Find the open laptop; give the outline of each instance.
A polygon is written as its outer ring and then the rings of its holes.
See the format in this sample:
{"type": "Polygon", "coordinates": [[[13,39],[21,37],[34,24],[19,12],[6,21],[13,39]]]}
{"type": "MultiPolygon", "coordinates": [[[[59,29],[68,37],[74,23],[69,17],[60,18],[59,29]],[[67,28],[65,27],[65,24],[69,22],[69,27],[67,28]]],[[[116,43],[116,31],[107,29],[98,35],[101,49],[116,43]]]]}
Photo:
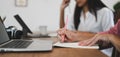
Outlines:
{"type": "Polygon", "coordinates": [[[47,40],[49,41],[45,40],[36,40],[38,39],[34,40],[36,39],[32,40],[28,40],[18,39],[10,40],[10,38],[9,38],[5,29],[5,27],[1,20],[0,21],[0,52],[24,52],[29,51],[27,52],[34,51],[51,51],[52,49],[52,42],[54,41],[51,41],[47,40]]]}

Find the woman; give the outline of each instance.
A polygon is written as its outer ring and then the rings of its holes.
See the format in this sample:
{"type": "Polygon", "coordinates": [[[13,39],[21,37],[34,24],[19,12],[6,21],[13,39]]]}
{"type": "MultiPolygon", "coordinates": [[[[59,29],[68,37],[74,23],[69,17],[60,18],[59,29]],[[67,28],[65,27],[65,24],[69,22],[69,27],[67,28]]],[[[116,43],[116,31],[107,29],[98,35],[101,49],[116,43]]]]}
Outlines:
{"type": "MultiPolygon", "coordinates": [[[[69,19],[69,20],[67,25],[67,31],[72,34],[71,37],[72,38],[76,39],[75,40],[75,41],[79,41],[82,40],[87,39],[86,34],[87,32],[87,36],[89,34],[94,36],[94,34],[99,32],[106,31],[110,29],[110,27],[113,27],[114,26],[113,17],[114,19],[112,11],[105,6],[101,1],[102,0],[74,0],[76,1],[76,5],[75,9],[74,16],[70,16],[73,18],[69,19]],[[80,35],[81,38],[77,38],[74,36],[79,36],[81,33],[81,37],[80,35]],[[79,34],[76,34],[77,33],[79,34]]],[[[69,5],[70,1],[71,0],[63,0],[60,10],[60,28],[63,28],[61,29],[59,30],[58,33],[61,38],[61,35],[65,34],[64,31],[65,30],[64,27],[65,25],[64,20],[64,12],[65,8],[69,5]]]]}
{"type": "Polygon", "coordinates": [[[102,2],[101,0],[74,0],[76,1],[76,5],[74,14],[75,15],[71,16],[71,20],[70,18],[69,21],[67,25],[67,29],[64,29],[65,24],[64,21],[64,12],[65,8],[69,5],[70,1],[71,0],[63,0],[60,10],[60,28],[61,28],[58,32],[58,34],[60,38],[61,40],[62,38],[62,42],[67,41],[67,42],[70,41],[79,41],[87,39],[95,35],[96,33],[106,31],[110,29],[110,28],[114,26],[113,18],[113,14],[111,10],[106,7],[102,2]]]}
{"type": "Polygon", "coordinates": [[[94,45],[100,41],[104,43],[105,44],[100,45],[102,44],[99,44],[101,48],[102,47],[103,49],[103,47],[107,48],[106,47],[108,48],[112,46],[113,46],[119,51],[114,55],[112,56],[119,57],[120,57],[120,43],[119,45],[120,41],[120,19],[117,24],[112,28],[108,31],[104,32],[102,32],[98,34],[92,38],[88,40],[82,41],[79,43],[79,45],[84,46],[90,46],[94,45]]]}

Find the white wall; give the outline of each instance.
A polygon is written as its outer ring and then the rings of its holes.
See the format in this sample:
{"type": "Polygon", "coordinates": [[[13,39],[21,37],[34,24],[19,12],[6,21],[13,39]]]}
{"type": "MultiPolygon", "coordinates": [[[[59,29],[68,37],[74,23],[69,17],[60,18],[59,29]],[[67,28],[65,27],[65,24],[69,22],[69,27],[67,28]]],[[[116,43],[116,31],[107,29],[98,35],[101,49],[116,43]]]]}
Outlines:
{"type": "MultiPolygon", "coordinates": [[[[59,11],[60,5],[62,0],[28,0],[28,7],[15,7],[15,0],[0,0],[0,14],[2,17],[7,16],[7,20],[5,22],[6,27],[11,26],[9,25],[14,25],[18,27],[20,30],[21,28],[20,26],[13,17],[13,15],[18,14],[22,17],[24,21],[29,27],[32,31],[37,31],[39,30],[39,26],[42,25],[46,25],[48,26],[48,30],[57,30],[59,27],[59,11]]],[[[115,2],[119,0],[104,0],[105,3],[109,5],[108,6],[111,8],[113,7],[110,5],[117,3],[115,2]]],[[[73,4],[70,4],[71,12],[73,12],[74,7],[73,9],[75,3],[71,3],[73,4]]],[[[75,0],[71,0],[73,1],[75,0]]],[[[67,9],[66,11],[68,11],[67,9]]]]}
{"type": "Polygon", "coordinates": [[[16,1],[14,0],[0,0],[0,14],[2,17],[7,16],[7,20],[5,21],[5,25],[7,26],[14,25],[18,27],[19,29],[20,27],[18,23],[17,23],[13,16],[13,15],[17,14],[21,14],[20,15],[23,19],[25,23],[29,26],[30,29],[35,31],[38,30],[39,30],[39,26],[42,25],[46,25],[48,26],[48,30],[56,30],[59,26],[59,5],[61,4],[61,0],[28,0],[28,7],[15,7],[14,2],[16,1]]]}
{"type": "Polygon", "coordinates": [[[119,1],[120,3],[120,0],[102,0],[109,8],[113,10],[113,5],[114,5],[119,1]]]}

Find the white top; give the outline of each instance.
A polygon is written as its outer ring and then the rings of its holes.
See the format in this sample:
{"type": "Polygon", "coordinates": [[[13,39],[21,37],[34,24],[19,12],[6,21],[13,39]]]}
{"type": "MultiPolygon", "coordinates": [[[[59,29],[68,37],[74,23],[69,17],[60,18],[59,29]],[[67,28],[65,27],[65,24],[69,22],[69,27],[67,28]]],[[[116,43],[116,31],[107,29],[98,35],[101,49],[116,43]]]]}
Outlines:
{"type": "MultiPolygon", "coordinates": [[[[96,22],[96,18],[92,13],[88,12],[86,14],[86,19],[84,18],[83,13],[84,12],[81,12],[80,23],[78,29],[78,31],[89,32],[93,32],[94,33],[106,31],[110,29],[110,28],[114,26],[114,24],[113,17],[114,19],[113,15],[114,16],[112,11],[110,9],[106,8],[103,8],[97,12],[97,20],[96,22]]],[[[70,17],[67,25],[67,29],[71,30],[75,30],[74,23],[73,19],[74,21],[73,15],[71,19],[70,17]]]]}
{"type": "MultiPolygon", "coordinates": [[[[106,31],[110,29],[110,28],[114,26],[114,20],[113,22],[114,17],[112,16],[114,16],[112,11],[110,9],[106,8],[103,8],[97,12],[97,23],[96,21],[96,17],[92,14],[89,12],[86,13],[86,19],[84,18],[83,13],[82,11],[81,15],[80,22],[78,29],[78,31],[89,32],[91,32],[96,33],[106,31]]],[[[74,22],[73,19],[74,21],[73,15],[71,19],[70,17],[67,25],[67,29],[71,30],[75,30],[74,26],[74,22]]],[[[111,56],[112,51],[112,47],[111,49],[103,50],[101,51],[104,53],[109,56],[111,56]]]]}

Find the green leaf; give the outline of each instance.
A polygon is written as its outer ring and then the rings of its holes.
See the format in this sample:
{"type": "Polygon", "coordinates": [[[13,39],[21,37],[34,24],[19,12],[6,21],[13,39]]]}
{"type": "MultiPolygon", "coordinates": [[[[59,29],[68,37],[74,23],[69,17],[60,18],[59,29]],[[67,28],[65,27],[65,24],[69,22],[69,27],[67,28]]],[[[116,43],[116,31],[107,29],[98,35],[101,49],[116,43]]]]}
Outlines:
{"type": "Polygon", "coordinates": [[[120,2],[118,2],[118,3],[114,5],[114,10],[120,10],[120,2]]]}

